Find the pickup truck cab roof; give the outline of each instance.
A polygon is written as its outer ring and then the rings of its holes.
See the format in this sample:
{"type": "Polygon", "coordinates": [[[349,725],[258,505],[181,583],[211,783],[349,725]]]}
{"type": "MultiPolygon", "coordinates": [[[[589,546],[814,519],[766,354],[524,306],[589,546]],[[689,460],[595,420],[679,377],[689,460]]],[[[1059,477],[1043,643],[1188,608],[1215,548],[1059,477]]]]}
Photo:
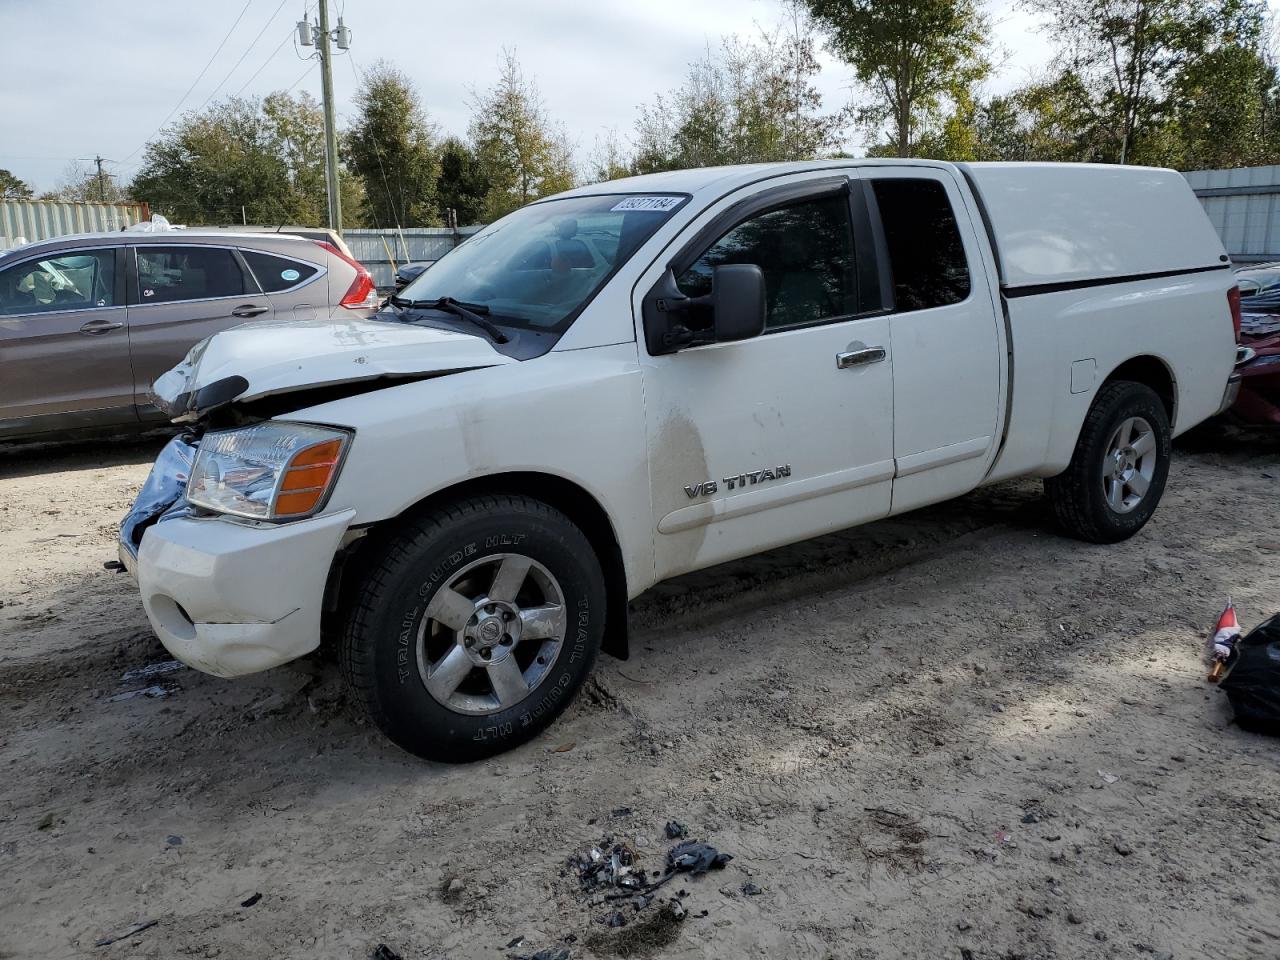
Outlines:
{"type": "Polygon", "coordinates": [[[122,530],[122,561],[137,572],[143,604],[158,635],[177,658],[222,677],[254,672],[310,652],[320,641],[322,620],[339,617],[352,687],[376,723],[405,749],[435,759],[476,759],[526,740],[547,725],[584,681],[598,649],[625,657],[627,600],[676,575],[931,504],[1008,477],[1041,477],[1059,528],[1094,543],[1135,535],[1153,514],[1168,476],[1172,438],[1222,409],[1232,398],[1239,299],[1223,249],[1185,181],[1173,171],[1109,167],[838,160],[669,172],[584,187],[525,206],[468,239],[412,282],[376,319],[335,325],[244,327],[209,339],[155,385],[191,430],[165,452],[122,530]]]}

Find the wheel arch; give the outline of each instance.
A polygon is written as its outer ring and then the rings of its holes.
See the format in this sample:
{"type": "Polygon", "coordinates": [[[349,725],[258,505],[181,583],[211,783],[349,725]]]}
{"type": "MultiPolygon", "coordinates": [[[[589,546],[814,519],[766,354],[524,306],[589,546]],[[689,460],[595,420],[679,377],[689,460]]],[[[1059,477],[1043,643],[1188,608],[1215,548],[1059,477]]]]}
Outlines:
{"type": "Polygon", "coordinates": [[[366,535],[352,543],[335,564],[327,593],[329,597],[326,607],[335,612],[345,606],[346,592],[354,587],[357,578],[343,576],[342,572],[358,554],[374,549],[407,519],[431,513],[450,503],[476,496],[502,494],[527,496],[545,503],[562,513],[581,530],[591,544],[601,564],[606,586],[606,622],[601,651],[624,661],[629,655],[628,586],[620,542],[609,515],[597,498],[579,484],[558,475],[533,471],[494,474],[467,479],[436,491],[408,506],[397,515],[378,521],[366,528],[366,535]]]}
{"type": "Polygon", "coordinates": [[[1119,381],[1128,381],[1140,383],[1152,389],[1162,401],[1172,429],[1176,426],[1177,403],[1177,380],[1172,368],[1165,360],[1154,355],[1145,354],[1130,358],[1119,364],[1099,383],[1098,393],[1108,384],[1119,381]]]}

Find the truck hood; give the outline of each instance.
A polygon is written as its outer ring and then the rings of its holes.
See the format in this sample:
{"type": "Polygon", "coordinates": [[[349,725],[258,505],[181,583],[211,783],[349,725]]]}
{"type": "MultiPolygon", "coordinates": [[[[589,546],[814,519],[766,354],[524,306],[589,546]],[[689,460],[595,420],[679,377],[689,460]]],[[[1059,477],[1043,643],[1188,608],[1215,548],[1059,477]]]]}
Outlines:
{"type": "Polygon", "coordinates": [[[246,324],[217,334],[195,345],[180,363],[157,379],[150,390],[153,402],[176,422],[188,422],[222,406],[288,393],[347,384],[376,388],[374,381],[388,380],[387,385],[480,368],[520,362],[493,349],[486,339],[471,334],[412,324],[355,319],[303,321],[265,321],[246,324]]]}

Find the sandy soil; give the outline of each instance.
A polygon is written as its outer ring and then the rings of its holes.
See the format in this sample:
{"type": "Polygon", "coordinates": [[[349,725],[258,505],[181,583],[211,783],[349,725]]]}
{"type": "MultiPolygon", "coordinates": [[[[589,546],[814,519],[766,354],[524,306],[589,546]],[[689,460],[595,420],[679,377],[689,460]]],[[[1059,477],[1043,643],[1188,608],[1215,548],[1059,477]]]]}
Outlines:
{"type": "Polygon", "coordinates": [[[124,576],[106,572],[115,526],[160,444],[155,438],[0,450],[0,957],[366,957],[382,942],[408,960],[514,957],[568,948],[572,957],[1053,958],[1280,957],[1280,743],[1238,731],[1198,660],[1203,633],[1230,592],[1247,627],[1280,607],[1280,437],[1221,432],[1178,449],[1165,503],[1143,535],[1111,549],[1082,545],[1046,532],[1034,482],[1006,484],[936,508],[681,579],[639,600],[631,662],[604,661],[587,692],[544,737],[508,755],[466,768],[427,765],[398,752],[360,720],[324,658],[232,683],[181,670],[155,679],[170,695],[112,699],[148,684],[121,676],[164,657],[124,576]],[[584,896],[566,859],[608,836],[629,843],[649,870],[662,867],[669,818],[735,857],[725,870],[668,884],[663,895],[685,889],[686,920],[664,923],[656,904],[616,930],[600,923],[614,908],[584,896]],[[155,925],[106,947],[94,943],[154,919],[155,925]]]}

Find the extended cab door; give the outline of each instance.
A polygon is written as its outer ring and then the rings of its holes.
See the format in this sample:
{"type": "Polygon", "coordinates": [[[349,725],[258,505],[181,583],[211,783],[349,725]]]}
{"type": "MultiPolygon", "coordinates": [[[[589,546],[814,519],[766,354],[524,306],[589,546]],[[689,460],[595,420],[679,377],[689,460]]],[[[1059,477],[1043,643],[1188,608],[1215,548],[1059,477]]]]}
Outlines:
{"type": "Polygon", "coordinates": [[[130,250],[131,266],[128,318],[135,391],[140,408],[149,405],[148,391],[155,379],[180,361],[194,344],[224,329],[253,320],[272,319],[274,308],[233,248],[201,244],[179,245],[138,244],[130,250]]]}
{"type": "Polygon", "coordinates": [[[864,173],[882,229],[875,232],[892,284],[890,335],[893,357],[894,458],[896,462],[893,513],[961,494],[979,485],[999,447],[1001,409],[1006,387],[1002,314],[988,275],[985,241],[966,208],[965,197],[949,170],[920,166],[870,167],[864,173]]]}
{"type": "Polygon", "coordinates": [[[8,258],[15,261],[0,270],[0,434],[37,432],[46,428],[135,422],[123,279],[125,252],[123,248],[95,247],[21,258],[21,254],[8,258]]]}
{"type": "MultiPolygon", "coordinates": [[[[888,514],[893,470],[892,355],[888,317],[881,313],[874,263],[859,257],[869,224],[861,190],[850,190],[848,179],[824,174],[791,178],[785,185],[747,188],[720,202],[690,226],[680,251],[651,269],[636,289],[641,313],[668,265],[681,292],[693,298],[711,293],[713,268],[721,264],[755,263],[764,273],[767,299],[766,330],[753,339],[696,346],[654,356],[641,339],[658,579],[888,514]]],[[[712,319],[695,310],[685,311],[689,325],[706,327],[712,319]]]]}

